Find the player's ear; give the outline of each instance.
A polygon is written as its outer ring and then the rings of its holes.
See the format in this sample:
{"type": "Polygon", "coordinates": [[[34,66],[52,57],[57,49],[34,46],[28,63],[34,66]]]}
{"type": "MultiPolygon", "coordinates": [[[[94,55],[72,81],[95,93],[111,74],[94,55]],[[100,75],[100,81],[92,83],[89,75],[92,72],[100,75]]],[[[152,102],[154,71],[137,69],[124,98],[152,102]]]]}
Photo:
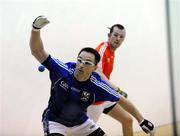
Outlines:
{"type": "Polygon", "coordinates": [[[97,70],[98,66],[96,64],[94,67],[94,71],[97,70]]]}

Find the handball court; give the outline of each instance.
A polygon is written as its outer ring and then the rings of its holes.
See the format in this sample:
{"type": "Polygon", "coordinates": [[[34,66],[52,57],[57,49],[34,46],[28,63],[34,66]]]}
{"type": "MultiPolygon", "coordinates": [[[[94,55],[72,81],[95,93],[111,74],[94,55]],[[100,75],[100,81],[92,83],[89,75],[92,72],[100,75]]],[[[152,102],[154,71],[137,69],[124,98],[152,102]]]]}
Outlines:
{"type": "MultiPolygon", "coordinates": [[[[111,121],[112,119],[106,115],[101,115],[101,117],[99,121],[98,120],[98,124],[104,129],[102,130],[105,130],[108,136],[124,136],[122,135],[121,135],[117,132],[121,132],[122,131],[118,129],[121,129],[121,124],[120,124],[116,121],[114,120],[113,122],[111,121]]],[[[174,136],[173,133],[173,128],[172,124],[164,124],[166,125],[156,126],[155,129],[155,135],[153,136],[174,136]]],[[[134,136],[149,136],[149,135],[145,133],[140,129],[137,132],[137,129],[134,133],[134,136]]]]}
{"type": "MultiPolygon", "coordinates": [[[[25,0],[0,0],[0,14],[1,18],[0,25],[0,111],[0,136],[43,136],[41,120],[42,112],[46,108],[50,92],[50,84],[48,71],[40,72],[38,70],[39,63],[35,60],[30,51],[29,44],[30,34],[32,27],[32,22],[38,15],[45,15],[51,22],[43,29],[41,33],[46,50],[53,56],[64,62],[76,61],[77,53],[84,47],[90,46],[95,48],[99,43],[107,40],[108,28],[114,24],[119,23],[124,25],[126,29],[126,37],[122,45],[116,52],[115,64],[113,72],[111,76],[111,81],[128,93],[128,99],[139,109],[143,116],[153,122],[156,128],[156,136],[174,136],[171,123],[174,122],[174,112],[176,108],[176,119],[180,122],[180,85],[179,74],[180,66],[179,37],[180,32],[177,28],[178,24],[179,4],[176,0],[166,3],[171,0],[138,0],[134,1],[130,0],[25,0]],[[170,34],[172,39],[168,41],[170,34]]],[[[103,129],[107,132],[108,136],[120,136],[121,132],[121,124],[103,114],[98,123],[103,129]]],[[[142,131],[135,118],[133,123],[135,136],[149,136],[142,131]]]]}

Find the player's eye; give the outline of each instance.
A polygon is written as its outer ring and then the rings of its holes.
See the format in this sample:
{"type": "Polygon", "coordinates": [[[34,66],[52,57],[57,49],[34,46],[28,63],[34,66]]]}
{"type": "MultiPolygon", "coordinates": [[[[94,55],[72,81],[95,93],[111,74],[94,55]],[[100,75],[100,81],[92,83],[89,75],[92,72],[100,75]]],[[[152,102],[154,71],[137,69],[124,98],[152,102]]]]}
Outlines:
{"type": "Polygon", "coordinates": [[[119,37],[122,39],[125,37],[122,35],[119,37]]]}
{"type": "Polygon", "coordinates": [[[118,35],[116,34],[114,34],[114,37],[118,37],[118,35]]]}
{"type": "Polygon", "coordinates": [[[93,66],[95,64],[89,61],[84,61],[84,64],[89,66],[93,66]]]}
{"type": "Polygon", "coordinates": [[[82,59],[78,58],[77,57],[77,61],[80,63],[82,63],[82,59]]]}
{"type": "Polygon", "coordinates": [[[77,60],[77,62],[82,63],[86,66],[93,66],[96,65],[92,62],[87,60],[87,61],[82,59],[78,57],[77,60]]]}

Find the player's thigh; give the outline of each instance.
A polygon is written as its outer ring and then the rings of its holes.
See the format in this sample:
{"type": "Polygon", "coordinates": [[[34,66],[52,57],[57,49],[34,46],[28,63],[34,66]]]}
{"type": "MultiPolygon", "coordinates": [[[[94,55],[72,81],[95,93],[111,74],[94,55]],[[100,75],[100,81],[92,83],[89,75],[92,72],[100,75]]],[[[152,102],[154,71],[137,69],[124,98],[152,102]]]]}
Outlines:
{"type": "Polygon", "coordinates": [[[89,119],[87,121],[82,124],[71,128],[70,132],[71,130],[71,133],[70,134],[74,136],[86,136],[90,134],[99,128],[99,127],[93,120],[89,119]]]}
{"type": "Polygon", "coordinates": [[[115,119],[123,123],[124,122],[128,122],[126,123],[131,122],[132,122],[132,117],[127,111],[123,109],[120,105],[116,104],[111,110],[108,114],[109,115],[115,119]]]}

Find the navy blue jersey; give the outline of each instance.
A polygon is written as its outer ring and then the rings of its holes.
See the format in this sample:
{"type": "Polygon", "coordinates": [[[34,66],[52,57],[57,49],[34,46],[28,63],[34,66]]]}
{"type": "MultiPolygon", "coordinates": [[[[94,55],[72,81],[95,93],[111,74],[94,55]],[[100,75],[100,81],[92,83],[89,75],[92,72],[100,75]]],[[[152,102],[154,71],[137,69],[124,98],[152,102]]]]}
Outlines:
{"type": "Polygon", "coordinates": [[[51,93],[48,105],[48,107],[45,111],[43,115],[43,119],[46,119],[52,121],[58,122],[68,127],[70,127],[81,124],[87,120],[88,118],[86,114],[87,107],[96,102],[109,101],[110,101],[114,102],[119,100],[120,99],[120,95],[114,90],[110,87],[109,87],[105,81],[101,80],[100,76],[97,73],[93,72],[88,80],[81,82],[77,80],[74,76],[75,66],[76,68],[76,63],[68,62],[70,63],[63,63],[60,61],[49,56],[42,64],[48,69],[50,73],[51,87],[51,93]]]}

